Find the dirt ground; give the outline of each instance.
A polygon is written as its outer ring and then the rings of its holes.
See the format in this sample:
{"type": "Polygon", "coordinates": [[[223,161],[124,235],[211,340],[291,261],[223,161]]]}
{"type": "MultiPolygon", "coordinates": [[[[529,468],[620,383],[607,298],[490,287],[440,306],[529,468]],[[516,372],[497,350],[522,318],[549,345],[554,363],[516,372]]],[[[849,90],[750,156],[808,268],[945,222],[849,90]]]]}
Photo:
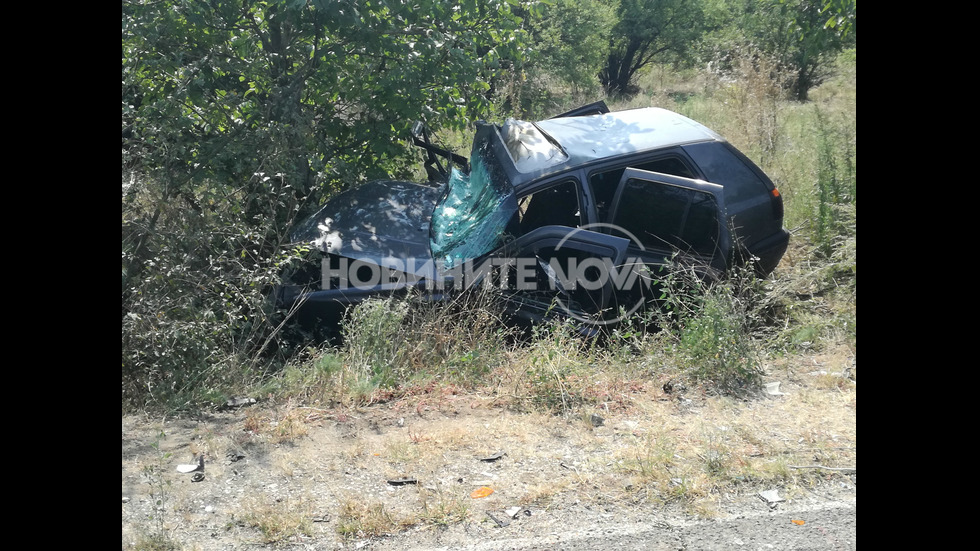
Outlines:
{"type": "Polygon", "coordinates": [[[122,417],[122,549],[183,549],[206,550],[296,548],[309,549],[590,549],[604,541],[645,549],[746,548],[854,549],[856,470],[832,466],[856,466],[856,385],[828,384],[825,374],[808,365],[784,372],[783,394],[746,401],[669,394],[651,386],[632,395],[632,409],[585,411],[569,416],[519,412],[483,397],[450,390],[353,409],[325,409],[296,405],[259,403],[191,418],[122,417]],[[765,522],[796,533],[800,545],[783,546],[766,534],[765,522]],[[734,533],[694,543],[707,532],[695,524],[727,525],[734,533]],[[179,473],[179,465],[194,465],[203,456],[203,470],[179,473]],[[767,502],[759,492],[773,489],[783,501],[767,502]],[[493,489],[486,497],[474,497],[480,487],[493,489]]]}

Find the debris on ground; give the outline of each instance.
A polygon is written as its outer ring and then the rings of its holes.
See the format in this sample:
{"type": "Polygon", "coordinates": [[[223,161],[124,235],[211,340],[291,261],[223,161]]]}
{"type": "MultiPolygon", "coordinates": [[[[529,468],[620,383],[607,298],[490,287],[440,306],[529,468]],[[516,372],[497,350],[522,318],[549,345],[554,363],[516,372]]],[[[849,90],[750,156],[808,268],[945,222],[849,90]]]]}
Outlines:
{"type": "Polygon", "coordinates": [[[247,405],[251,405],[256,403],[258,401],[254,398],[246,397],[236,397],[230,399],[221,406],[223,410],[239,408],[247,405]]]}
{"type": "Polygon", "coordinates": [[[226,453],[226,457],[229,463],[233,463],[245,458],[245,456],[243,453],[236,451],[230,451],[226,453]]]}
{"type": "Polygon", "coordinates": [[[782,396],[786,394],[779,390],[780,382],[773,382],[771,383],[765,383],[765,391],[768,395],[775,396],[782,396]]]}
{"type": "Polygon", "coordinates": [[[471,494],[471,498],[476,499],[486,497],[492,494],[494,491],[491,487],[487,486],[483,486],[475,490],[471,494]]]}
{"type": "Polygon", "coordinates": [[[490,462],[498,460],[507,454],[503,451],[499,451],[489,456],[478,459],[481,461],[490,462]]]}
{"type": "Polygon", "coordinates": [[[190,464],[179,464],[177,467],[177,471],[181,473],[189,473],[204,470],[204,454],[198,455],[196,463],[190,464]]]}
{"type": "Polygon", "coordinates": [[[777,503],[786,501],[778,495],[778,490],[767,490],[765,491],[761,491],[758,495],[771,506],[773,506],[777,503]]]}
{"type": "Polygon", "coordinates": [[[492,514],[488,511],[486,513],[488,517],[496,523],[499,528],[505,527],[509,525],[511,521],[506,519],[502,521],[498,519],[492,514]]]}
{"type": "Polygon", "coordinates": [[[417,484],[418,482],[416,478],[410,477],[401,477],[403,478],[391,479],[387,480],[388,484],[397,486],[409,484],[417,484]]]}

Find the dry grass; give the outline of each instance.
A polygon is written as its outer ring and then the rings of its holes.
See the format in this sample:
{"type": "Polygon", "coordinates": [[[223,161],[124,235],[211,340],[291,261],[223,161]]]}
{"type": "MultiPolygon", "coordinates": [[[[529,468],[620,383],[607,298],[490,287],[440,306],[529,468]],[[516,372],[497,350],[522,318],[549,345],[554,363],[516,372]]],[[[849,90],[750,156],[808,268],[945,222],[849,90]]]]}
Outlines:
{"type": "Polygon", "coordinates": [[[135,551],[177,551],[181,549],[180,543],[169,535],[158,533],[140,534],[131,547],[135,551]]]}
{"type": "MultiPolygon", "coordinates": [[[[248,430],[259,431],[245,446],[245,464],[208,463],[206,484],[190,484],[175,473],[175,464],[186,462],[192,448],[179,433],[169,433],[159,449],[131,465],[154,465],[152,486],[142,481],[135,490],[164,497],[166,518],[159,525],[136,519],[124,531],[128,549],[186,549],[180,539],[186,528],[201,524],[201,507],[209,493],[207,484],[241,488],[245,497],[225,502],[215,514],[229,515],[229,540],[283,544],[316,541],[326,537],[354,540],[402,532],[408,528],[489,521],[485,514],[520,505],[538,511],[560,509],[572,503],[628,507],[638,503],[677,507],[698,517],[722,516],[733,499],[775,487],[786,498],[801,496],[823,481],[847,482],[846,473],[805,467],[856,467],[856,391],[852,350],[845,342],[823,344],[819,352],[788,354],[765,360],[766,381],[780,381],[782,396],[739,399],[704,393],[697,387],[665,393],[659,374],[651,373],[638,388],[625,383],[638,380],[634,370],[596,374],[597,388],[620,388],[626,397],[578,403],[567,415],[515,407],[525,402],[506,396],[514,387],[501,386],[496,403],[492,388],[469,394],[415,395],[377,405],[352,408],[316,409],[273,403],[243,413],[234,425],[198,427],[185,432],[197,451],[219,456],[225,448],[238,445],[235,436],[248,430]],[[285,419],[304,427],[282,440],[277,428],[285,419]],[[474,500],[469,493],[483,484],[495,489],[489,497],[474,500]],[[391,486],[386,479],[416,477],[418,485],[391,486]],[[480,461],[499,450],[507,454],[495,462],[480,461]],[[597,426],[591,414],[604,418],[597,426]]],[[[589,385],[571,378],[568,387],[583,389],[589,385]]]]}
{"type": "Polygon", "coordinates": [[[312,413],[307,409],[295,406],[291,401],[287,401],[284,405],[278,406],[271,410],[250,410],[246,416],[243,428],[244,432],[272,443],[277,444],[290,441],[306,435],[308,430],[307,423],[312,413]]]}
{"type": "Polygon", "coordinates": [[[264,497],[247,499],[242,505],[241,519],[246,525],[259,531],[264,543],[272,543],[292,541],[302,536],[310,537],[313,533],[313,506],[308,498],[280,498],[272,499],[264,497]]]}
{"type": "Polygon", "coordinates": [[[374,500],[366,500],[359,496],[348,496],[340,501],[336,530],[344,539],[371,537],[375,537],[394,533],[416,523],[417,517],[401,517],[389,510],[384,503],[374,500]]]}
{"type": "MultiPolygon", "coordinates": [[[[660,77],[658,90],[615,108],[660,105],[677,110],[718,130],[764,167],[782,191],[787,209],[786,224],[798,232],[749,323],[764,382],[780,381],[781,396],[726,397],[692,380],[669,330],[656,335],[619,333],[602,346],[579,338],[567,327],[555,326],[521,339],[502,327],[490,296],[477,297],[478,303],[406,308],[403,303],[376,304],[347,326],[352,345],[313,351],[289,365],[260,393],[272,399],[238,413],[230,425],[142,419],[138,430],[124,423],[123,484],[123,548],[149,551],[198,548],[193,533],[223,549],[255,544],[291,545],[333,538],[334,548],[358,539],[397,533],[409,528],[487,522],[485,514],[518,505],[537,510],[559,510],[571,504],[631,507],[638,503],[677,507],[697,517],[722,516],[736,499],[774,488],[790,500],[829,480],[835,486],[851,482],[846,473],[816,467],[856,467],[856,340],[855,239],[853,229],[829,255],[816,255],[804,232],[815,208],[816,143],[812,119],[815,104],[833,121],[853,119],[853,86],[848,95],[815,90],[813,106],[781,103],[764,64],[742,64],[736,81],[702,80],[683,88],[660,77]],[[207,458],[206,482],[194,485],[174,468],[201,453],[207,458]],[[483,484],[495,489],[489,497],[474,500],[469,493],[483,484]],[[221,461],[228,449],[245,453],[242,464],[221,461]],[[419,485],[391,486],[387,479],[417,477],[419,485]],[[507,454],[494,463],[479,460],[500,450],[507,454]]],[[[855,137],[853,128],[840,130],[842,147],[855,137]]]]}
{"type": "Polygon", "coordinates": [[[856,431],[855,386],[853,382],[827,385],[821,376],[804,375],[802,386],[782,384],[786,396],[744,403],[723,397],[710,398],[693,407],[678,406],[671,402],[657,401],[637,404],[639,414],[632,417],[633,435],[609,455],[619,471],[631,478],[632,491],[641,493],[642,498],[667,503],[678,499],[700,514],[710,512],[718,495],[775,485],[787,491],[808,485],[826,472],[792,469],[800,465],[854,466],[856,458],[856,431]]]}
{"type": "Polygon", "coordinates": [[[419,514],[419,520],[424,523],[442,526],[449,525],[465,521],[470,515],[470,498],[459,487],[438,485],[434,489],[424,488],[419,488],[419,506],[421,510],[419,514]]]}

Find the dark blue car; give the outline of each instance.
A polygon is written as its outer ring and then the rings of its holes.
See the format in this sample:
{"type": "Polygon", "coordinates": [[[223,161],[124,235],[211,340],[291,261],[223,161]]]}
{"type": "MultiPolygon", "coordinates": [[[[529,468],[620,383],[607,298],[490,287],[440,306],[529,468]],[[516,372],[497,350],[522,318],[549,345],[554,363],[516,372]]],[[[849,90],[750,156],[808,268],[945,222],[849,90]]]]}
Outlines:
{"type": "Polygon", "coordinates": [[[787,248],[789,234],[783,227],[783,201],[772,181],[755,164],[715,132],[683,116],[657,107],[611,112],[600,102],[554,118],[536,122],[509,119],[501,125],[478,123],[469,160],[430,145],[424,131],[416,132],[416,143],[428,151],[429,182],[375,181],[336,196],[294,230],[293,241],[311,244],[322,254],[320,265],[298,273],[278,292],[282,307],[295,307],[302,319],[335,318],[348,306],[370,298],[415,288],[436,300],[473,287],[490,285],[504,290],[511,313],[531,321],[566,315],[593,326],[611,324],[645,305],[653,275],[664,265],[682,263],[711,278],[741,263],[751,263],[761,276],[774,270],[787,248]]]}

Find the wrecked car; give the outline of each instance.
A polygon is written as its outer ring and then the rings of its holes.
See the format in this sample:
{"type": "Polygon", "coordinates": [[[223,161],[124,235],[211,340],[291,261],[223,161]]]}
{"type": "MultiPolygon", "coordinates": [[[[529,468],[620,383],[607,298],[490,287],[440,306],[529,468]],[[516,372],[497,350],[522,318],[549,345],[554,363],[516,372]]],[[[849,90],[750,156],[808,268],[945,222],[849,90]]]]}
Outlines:
{"type": "Polygon", "coordinates": [[[652,271],[679,260],[711,278],[749,261],[761,276],[771,273],[787,249],[789,234],[783,227],[783,200],[772,181],[755,164],[715,132],[679,114],[653,107],[612,112],[600,102],[536,123],[510,119],[501,124],[477,123],[469,159],[430,144],[426,130],[418,125],[413,132],[414,143],[426,150],[428,182],[374,181],[333,197],[314,215],[297,226],[292,235],[294,242],[311,244],[320,254],[320,265],[295,273],[279,291],[280,305],[294,308],[301,319],[337,319],[346,307],[368,299],[414,288],[436,301],[462,290],[489,286],[504,290],[509,313],[531,322],[567,315],[593,327],[612,324],[645,305],[651,294],[652,271]]]}

